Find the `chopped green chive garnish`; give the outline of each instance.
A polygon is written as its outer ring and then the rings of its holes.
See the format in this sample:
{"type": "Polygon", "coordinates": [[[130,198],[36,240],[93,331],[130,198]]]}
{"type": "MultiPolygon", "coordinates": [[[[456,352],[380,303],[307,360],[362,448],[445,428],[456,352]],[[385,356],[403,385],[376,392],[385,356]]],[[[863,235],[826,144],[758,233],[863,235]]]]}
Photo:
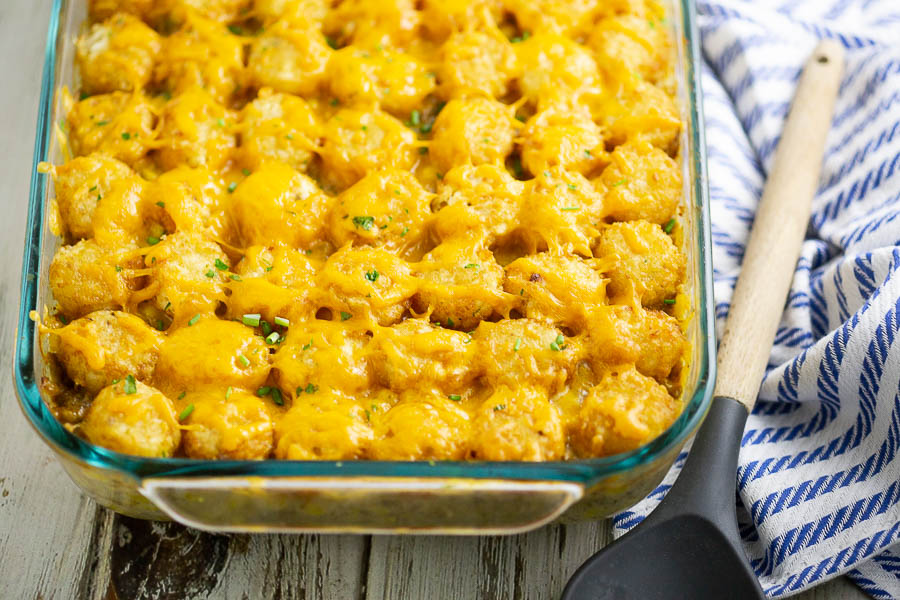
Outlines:
{"type": "Polygon", "coordinates": [[[551,350],[555,351],[559,351],[565,347],[564,341],[564,337],[560,333],[556,338],[550,345],[551,350]]]}
{"type": "Polygon", "coordinates": [[[448,317],[447,322],[447,327],[451,328],[455,326],[455,323],[452,318],[448,317]]]}
{"type": "Polygon", "coordinates": [[[410,121],[413,126],[419,126],[421,122],[421,113],[417,110],[413,110],[410,115],[410,121]]]}
{"type": "Polygon", "coordinates": [[[179,400],[183,399],[186,395],[186,391],[183,391],[178,397],[179,400]]]}
{"type": "Polygon", "coordinates": [[[136,381],[133,375],[130,374],[126,376],[124,385],[123,387],[125,394],[131,395],[137,393],[136,381]]]}
{"type": "Polygon", "coordinates": [[[672,218],[665,224],[663,228],[666,233],[671,233],[671,232],[674,228],[676,224],[676,219],[672,218]]]}
{"type": "Polygon", "coordinates": [[[290,326],[290,322],[287,318],[281,317],[275,317],[274,319],[274,323],[282,327],[288,327],[290,326]]]}
{"type": "Polygon", "coordinates": [[[236,35],[242,35],[243,31],[241,27],[237,25],[231,24],[232,25],[228,25],[228,30],[232,33],[236,35]]]}
{"type": "Polygon", "coordinates": [[[585,149],[584,152],[585,156],[589,158],[592,157],[592,154],[591,150],[587,149],[585,149]]]}
{"type": "Polygon", "coordinates": [[[277,343],[280,338],[281,337],[279,333],[274,331],[265,338],[267,343],[271,345],[277,343]]]}
{"type": "Polygon", "coordinates": [[[559,210],[564,211],[577,211],[580,209],[577,207],[563,207],[559,210]]]}
{"type": "Polygon", "coordinates": [[[426,147],[420,147],[418,150],[419,154],[422,155],[427,154],[428,152],[428,148],[426,147]]]}
{"type": "Polygon", "coordinates": [[[568,182],[567,186],[569,190],[573,191],[577,190],[577,186],[573,184],[569,183],[568,182]]]}
{"type": "Polygon", "coordinates": [[[115,265],[115,270],[117,273],[122,271],[122,267],[119,265],[115,265]]]}
{"type": "Polygon", "coordinates": [[[263,332],[263,335],[267,336],[272,332],[272,328],[271,327],[267,321],[263,320],[262,322],[261,320],[261,328],[263,332]]]}
{"type": "Polygon", "coordinates": [[[126,140],[130,140],[131,136],[131,134],[127,132],[123,132],[121,135],[122,139],[128,141],[126,140]]]}
{"type": "Polygon", "coordinates": [[[220,259],[218,257],[215,261],[214,265],[215,265],[216,269],[223,271],[227,271],[230,267],[220,259]]]}
{"type": "Polygon", "coordinates": [[[159,202],[156,202],[156,205],[162,208],[165,208],[165,202],[161,201],[157,201],[159,202]]]}
{"type": "Polygon", "coordinates": [[[244,314],[242,317],[242,321],[245,325],[254,327],[259,326],[260,322],[261,315],[257,313],[251,314],[244,314]]]}
{"type": "Polygon", "coordinates": [[[506,406],[505,404],[498,404],[493,407],[494,412],[503,410],[507,407],[506,406]]]}
{"type": "Polygon", "coordinates": [[[663,302],[664,304],[669,305],[673,305],[677,302],[676,301],[675,299],[664,299],[663,302]]]}
{"type": "Polygon", "coordinates": [[[477,268],[479,265],[475,263],[469,263],[465,265],[464,264],[464,269],[466,269],[477,268]]]}
{"type": "Polygon", "coordinates": [[[258,388],[256,392],[256,396],[263,397],[270,394],[272,388],[271,388],[267,386],[263,386],[259,388],[258,388]]]}
{"type": "Polygon", "coordinates": [[[235,274],[232,274],[229,276],[231,280],[238,281],[242,281],[241,277],[239,275],[235,274]]]}
{"type": "Polygon", "coordinates": [[[215,271],[211,269],[209,269],[205,274],[205,275],[207,278],[211,278],[215,277],[215,271]]]}
{"type": "Polygon", "coordinates": [[[368,131],[368,127],[366,125],[362,125],[361,128],[362,131],[366,132],[368,131]]]}
{"type": "Polygon", "coordinates": [[[225,122],[224,119],[220,118],[218,120],[217,118],[217,123],[220,127],[224,127],[225,126],[225,122]]]}
{"type": "Polygon", "coordinates": [[[247,168],[243,168],[242,170],[242,174],[245,176],[248,176],[252,174],[251,170],[247,168]]]}
{"type": "Polygon", "coordinates": [[[368,271],[365,273],[365,277],[368,281],[373,282],[374,282],[378,279],[379,275],[378,271],[373,269],[372,271],[368,271]]]}
{"type": "Polygon", "coordinates": [[[271,396],[274,403],[279,406],[283,406],[284,404],[283,398],[280,390],[276,388],[272,388],[271,392],[271,396]]]}
{"type": "Polygon", "coordinates": [[[327,45],[333,49],[337,49],[338,48],[338,44],[336,40],[330,37],[325,37],[327,45]]]}
{"type": "Polygon", "coordinates": [[[179,421],[182,421],[186,419],[191,415],[195,408],[195,404],[191,403],[182,410],[178,417],[179,421]]]}
{"type": "Polygon", "coordinates": [[[233,193],[237,186],[237,182],[231,182],[227,187],[228,194],[229,193],[233,193]]]}
{"type": "Polygon", "coordinates": [[[305,390],[307,394],[312,394],[319,390],[319,387],[311,383],[310,383],[306,386],[305,390]]]}
{"type": "Polygon", "coordinates": [[[250,361],[247,357],[242,354],[239,354],[238,357],[239,362],[245,367],[247,367],[251,365],[250,361]]]}
{"type": "Polygon", "coordinates": [[[448,398],[453,401],[460,401],[461,399],[461,395],[457,394],[452,394],[448,395],[448,398]]]}
{"type": "Polygon", "coordinates": [[[160,319],[159,318],[156,322],[156,327],[159,331],[163,331],[165,327],[164,322],[160,319]]]}
{"type": "Polygon", "coordinates": [[[330,100],[330,105],[333,106],[338,106],[339,104],[339,100],[336,98],[334,98],[330,100]]]}
{"type": "Polygon", "coordinates": [[[430,133],[433,127],[433,123],[425,123],[427,124],[423,124],[420,128],[420,132],[424,134],[430,133]]]}
{"type": "Polygon", "coordinates": [[[351,318],[352,314],[348,312],[344,311],[340,312],[341,321],[345,321],[351,318]]]}
{"type": "Polygon", "coordinates": [[[96,123],[97,126],[105,126],[109,124],[109,121],[107,120],[101,120],[96,123]]]}
{"type": "Polygon", "coordinates": [[[67,325],[69,321],[68,322],[68,318],[64,315],[62,314],[58,314],[58,317],[61,322],[65,325],[67,325]]]}
{"type": "Polygon", "coordinates": [[[513,348],[514,352],[517,352],[521,347],[522,342],[521,338],[517,338],[516,340],[513,348]]]}
{"type": "Polygon", "coordinates": [[[233,387],[229,386],[226,391],[225,396],[225,400],[229,399],[233,391],[233,387]]]}
{"type": "Polygon", "coordinates": [[[627,179],[622,179],[618,181],[613,183],[612,186],[615,187],[619,186],[625,183],[626,183],[627,179]]]}
{"type": "Polygon", "coordinates": [[[367,231],[371,229],[371,228],[374,223],[374,217],[370,216],[354,216],[352,220],[353,223],[356,228],[361,228],[367,231]]]}
{"type": "Polygon", "coordinates": [[[401,233],[401,237],[405,237],[405,236],[409,231],[409,227],[404,227],[401,233]]]}
{"type": "Polygon", "coordinates": [[[188,326],[192,326],[193,325],[200,319],[200,314],[196,315],[188,321],[188,326]]]}
{"type": "Polygon", "coordinates": [[[155,245],[159,243],[160,242],[160,238],[153,236],[148,236],[146,242],[150,245],[155,245]]]}
{"type": "Polygon", "coordinates": [[[313,347],[313,341],[311,338],[310,341],[302,347],[303,350],[307,350],[313,347]]]}

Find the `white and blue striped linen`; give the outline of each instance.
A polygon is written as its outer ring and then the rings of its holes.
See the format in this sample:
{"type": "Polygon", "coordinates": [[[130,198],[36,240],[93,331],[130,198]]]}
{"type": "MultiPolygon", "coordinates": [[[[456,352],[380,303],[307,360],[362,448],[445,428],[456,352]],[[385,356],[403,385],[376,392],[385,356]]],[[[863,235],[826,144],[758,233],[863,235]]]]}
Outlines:
{"type": "MultiPolygon", "coordinates": [[[[811,222],[757,404],[744,433],[737,476],[739,524],[752,565],[769,597],[787,596],[844,573],[875,599],[900,599],[900,275],[900,0],[699,0],[698,7],[703,56],[703,88],[708,141],[717,326],[721,333],[753,215],[803,63],[821,37],[839,40],[847,49],[846,70],[838,99],[811,222]]],[[[637,524],[660,501],[683,463],[684,452],[662,485],[646,499],[614,520],[617,536],[637,524]]]]}

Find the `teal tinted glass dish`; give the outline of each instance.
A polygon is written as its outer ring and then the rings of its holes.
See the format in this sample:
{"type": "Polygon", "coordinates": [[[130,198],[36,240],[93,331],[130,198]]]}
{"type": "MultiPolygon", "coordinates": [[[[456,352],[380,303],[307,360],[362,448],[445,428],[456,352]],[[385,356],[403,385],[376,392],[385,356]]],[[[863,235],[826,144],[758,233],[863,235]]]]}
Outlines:
{"type": "MultiPolygon", "coordinates": [[[[678,55],[679,93],[685,125],[681,154],[685,176],[684,245],[689,260],[688,291],[694,310],[689,332],[692,349],[690,372],[686,380],[683,413],[665,433],[637,450],[605,458],[537,463],[445,461],[435,462],[331,461],[209,461],[181,458],[146,458],[124,455],[92,445],[66,430],[55,418],[38,391],[43,369],[36,324],[30,315],[33,310],[39,315],[52,303],[47,287],[47,268],[59,242],[48,229],[46,208],[52,181],[36,171],[39,161],[60,162],[56,127],[63,115],[58,91],[63,84],[74,88],[73,42],[87,14],[86,0],[54,0],[46,47],[29,202],[14,369],[17,391],[23,412],[35,430],[55,452],[77,484],[103,504],[128,514],[153,518],[167,516],[179,518],[178,510],[158,510],[160,497],[145,490],[148,481],[196,481],[215,488],[219,480],[226,500],[236,481],[260,483],[260,489],[266,489],[265,482],[322,481],[321,489],[334,491],[334,480],[389,482],[401,491],[406,480],[417,494],[413,510],[429,503],[437,494],[422,496],[421,481],[446,481],[449,489],[459,482],[562,482],[577,485],[575,518],[597,518],[623,508],[639,499],[657,484],[689,435],[697,428],[709,405],[713,379],[715,346],[705,148],[700,91],[700,60],[693,3],[687,0],[669,7],[678,55]]],[[[323,521],[294,527],[282,513],[274,528],[264,518],[243,526],[246,515],[232,515],[236,527],[228,528],[228,511],[207,527],[218,530],[311,530],[330,530],[323,521]]],[[[491,515],[480,516],[484,523],[458,528],[438,523],[428,531],[514,531],[515,527],[492,526],[491,515]]],[[[363,520],[352,527],[338,526],[342,530],[404,530],[405,524],[381,526],[363,520]]],[[[340,510],[342,495],[333,501],[340,510]]]]}

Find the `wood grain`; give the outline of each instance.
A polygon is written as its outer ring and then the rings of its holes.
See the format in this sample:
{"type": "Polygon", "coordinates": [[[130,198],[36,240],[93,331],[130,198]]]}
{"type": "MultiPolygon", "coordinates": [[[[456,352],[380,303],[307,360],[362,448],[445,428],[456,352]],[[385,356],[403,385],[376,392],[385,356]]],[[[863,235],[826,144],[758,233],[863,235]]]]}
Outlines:
{"type": "MultiPolygon", "coordinates": [[[[121,600],[140,598],[207,598],[223,599],[336,600],[435,600],[469,598],[542,599],[557,598],[569,574],[607,540],[606,524],[554,525],[522,536],[473,538],[368,536],[219,536],[189,531],[177,524],[148,524],[113,515],[82,496],[27,424],[17,405],[10,375],[26,206],[42,56],[50,4],[49,0],[5,0],[0,3],[0,68],[5,82],[0,88],[0,180],[3,184],[5,214],[0,223],[0,359],[5,376],[0,378],[0,599],[121,600]],[[191,572],[176,563],[187,560],[197,569],[191,572]],[[194,575],[203,585],[190,588],[194,575]]],[[[796,597],[805,600],[862,599],[866,597],[844,578],[796,597]]]]}
{"type": "Polygon", "coordinates": [[[769,173],[746,248],[724,332],[718,350],[715,395],[733,398],[751,409],[754,405],[784,307],[809,220],[811,205],[819,179],[826,138],[832,119],[834,106],[843,71],[843,48],[837,42],[825,41],[819,44],[806,64],[769,173]]]}

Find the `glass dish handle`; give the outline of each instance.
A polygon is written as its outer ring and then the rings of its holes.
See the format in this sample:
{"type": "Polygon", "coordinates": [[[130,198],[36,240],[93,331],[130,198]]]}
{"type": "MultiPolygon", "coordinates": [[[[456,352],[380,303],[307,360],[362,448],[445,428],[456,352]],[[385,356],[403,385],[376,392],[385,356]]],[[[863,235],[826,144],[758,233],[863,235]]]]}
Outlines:
{"type": "Polygon", "coordinates": [[[154,478],[142,480],[141,493],[173,520],[198,529],[220,532],[320,532],[462,534],[510,534],[524,532],[551,522],[582,497],[584,486],[573,482],[450,478],[271,477],[154,478]]]}

